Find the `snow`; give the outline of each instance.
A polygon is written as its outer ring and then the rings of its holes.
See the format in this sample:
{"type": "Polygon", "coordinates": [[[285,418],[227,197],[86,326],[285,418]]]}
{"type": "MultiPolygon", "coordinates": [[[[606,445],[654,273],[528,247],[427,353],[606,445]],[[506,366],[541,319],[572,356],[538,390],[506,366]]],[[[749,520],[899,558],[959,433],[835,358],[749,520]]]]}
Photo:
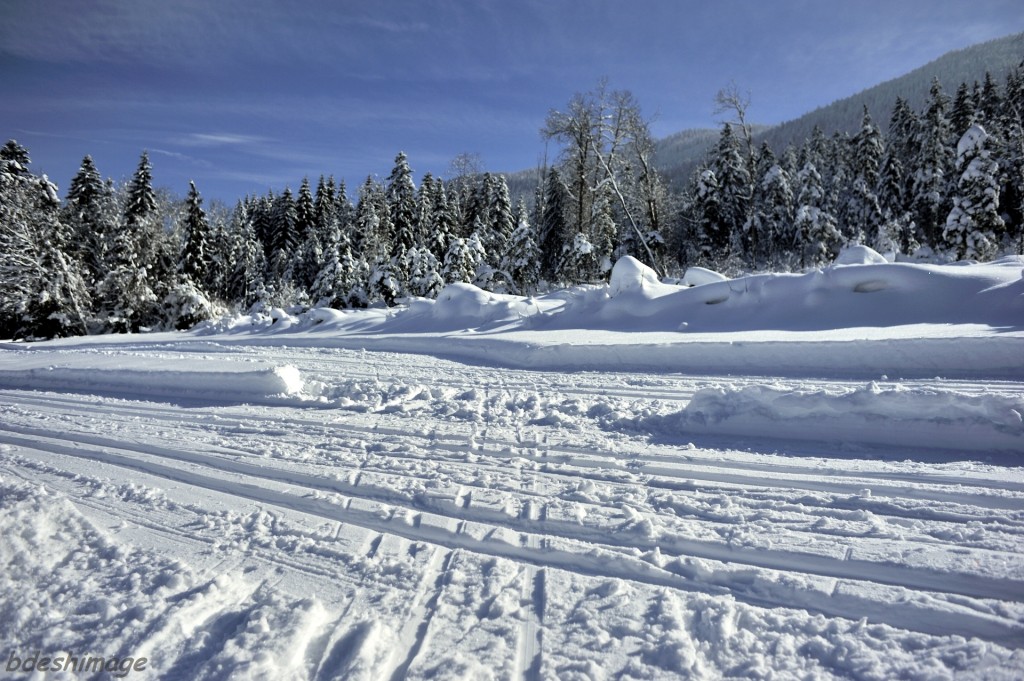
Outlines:
{"type": "Polygon", "coordinates": [[[144,658],[152,678],[396,679],[401,678],[1017,678],[1024,663],[1024,259],[943,266],[882,263],[866,249],[843,254],[842,262],[813,272],[725,278],[697,270],[683,285],[665,284],[635,259],[617,262],[609,286],[583,286],[534,298],[493,294],[467,284],[446,286],[436,301],[412,299],[393,309],[272,311],[225,318],[187,332],[93,337],[0,345],[0,632],[9,656],[144,658]]]}
{"type": "Polygon", "coordinates": [[[989,135],[981,125],[974,124],[962,135],[957,145],[957,158],[962,159],[971,154],[977,154],[983,147],[989,135]]]}
{"type": "Polygon", "coordinates": [[[834,264],[837,265],[851,265],[884,264],[887,262],[886,258],[871,248],[863,245],[856,244],[844,247],[836,258],[834,264]]]}

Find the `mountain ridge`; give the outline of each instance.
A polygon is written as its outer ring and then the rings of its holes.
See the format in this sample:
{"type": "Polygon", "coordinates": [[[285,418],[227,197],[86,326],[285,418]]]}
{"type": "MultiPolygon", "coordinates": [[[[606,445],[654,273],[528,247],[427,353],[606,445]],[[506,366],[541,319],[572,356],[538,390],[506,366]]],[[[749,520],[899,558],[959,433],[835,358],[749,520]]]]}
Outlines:
{"type": "MultiPolygon", "coordinates": [[[[754,139],[758,144],[766,141],[778,154],[790,143],[797,144],[810,137],[816,124],[826,135],[854,133],[860,128],[864,105],[884,134],[887,130],[890,116],[898,95],[906,100],[913,111],[921,111],[925,106],[933,78],[938,78],[945,93],[951,98],[961,82],[981,82],[988,71],[1000,83],[1011,68],[1024,62],[1024,33],[1017,33],[952,51],[906,73],[812,110],[797,118],[774,125],[755,126],[754,139]]],[[[682,188],[705,154],[717,141],[720,129],[706,128],[679,131],[656,141],[656,165],[668,184],[677,190],[682,188]]]]}

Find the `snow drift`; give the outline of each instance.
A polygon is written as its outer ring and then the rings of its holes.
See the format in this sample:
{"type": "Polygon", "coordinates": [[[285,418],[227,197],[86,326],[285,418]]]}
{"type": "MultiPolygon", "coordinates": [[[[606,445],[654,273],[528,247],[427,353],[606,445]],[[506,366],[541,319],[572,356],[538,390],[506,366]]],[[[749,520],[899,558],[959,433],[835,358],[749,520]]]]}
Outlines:
{"type": "Polygon", "coordinates": [[[320,389],[316,382],[307,383],[294,366],[252,366],[220,362],[205,367],[193,360],[162,360],[157,366],[126,362],[122,359],[119,367],[78,366],[72,361],[40,367],[20,369],[5,369],[0,372],[0,389],[37,390],[92,394],[117,394],[139,399],[193,403],[281,404],[300,402],[313,399],[320,389]]]}
{"type": "Polygon", "coordinates": [[[802,274],[758,274],[732,280],[714,281],[702,276],[702,285],[684,288],[659,283],[651,270],[630,257],[621,259],[613,270],[612,283],[603,293],[600,306],[591,297],[584,306],[573,301],[534,322],[535,327],[624,329],[649,331],[726,332],[757,330],[786,330],[799,331],[867,327],[888,327],[921,323],[979,323],[1002,327],[1024,327],[1024,258],[1015,255],[992,263],[946,266],[887,263],[864,246],[855,252],[847,250],[840,262],[850,262],[802,274]]]}
{"type": "Polygon", "coordinates": [[[646,426],[689,434],[707,434],[807,440],[835,443],[877,445],[982,453],[1000,451],[1024,452],[1024,395],[969,394],[953,390],[911,388],[900,386],[883,388],[874,382],[862,388],[833,390],[799,390],[777,385],[709,388],[697,392],[684,410],[672,415],[647,419],[646,426]]]}

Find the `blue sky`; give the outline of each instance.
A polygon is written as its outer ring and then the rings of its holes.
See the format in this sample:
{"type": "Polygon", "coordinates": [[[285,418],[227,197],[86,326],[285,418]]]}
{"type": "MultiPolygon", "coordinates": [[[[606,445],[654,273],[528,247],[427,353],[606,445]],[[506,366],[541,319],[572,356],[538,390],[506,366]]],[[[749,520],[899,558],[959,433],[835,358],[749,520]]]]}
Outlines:
{"type": "Polygon", "coordinates": [[[28,146],[36,172],[46,172],[64,193],[84,154],[91,154],[103,175],[119,180],[131,175],[144,148],[150,152],[155,183],[183,195],[191,178],[204,196],[231,203],[246,194],[297,186],[303,177],[333,174],[354,189],[369,173],[386,178],[398,150],[406,151],[417,180],[427,171],[444,176],[453,157],[462,152],[479,154],[487,170],[513,171],[537,165],[545,150],[538,132],[548,111],[607,77],[611,88],[632,90],[659,137],[685,128],[715,126],[713,95],[730,81],[751,94],[750,119],[763,123],[778,123],[916,68],[950,50],[1024,30],[1024,4],[1017,0],[412,0],[272,2],[265,0],[0,0],[0,135],[28,146]]]}

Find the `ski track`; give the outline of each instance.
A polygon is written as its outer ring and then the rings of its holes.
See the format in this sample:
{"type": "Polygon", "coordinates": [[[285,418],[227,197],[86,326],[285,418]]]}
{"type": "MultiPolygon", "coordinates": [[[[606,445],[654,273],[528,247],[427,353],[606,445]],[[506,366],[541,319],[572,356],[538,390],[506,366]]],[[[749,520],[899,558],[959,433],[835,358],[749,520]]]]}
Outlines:
{"type": "MultiPolygon", "coordinates": [[[[121,655],[151,653],[166,664],[163,678],[217,678],[215,661],[229,659],[235,639],[256,636],[264,611],[284,598],[299,604],[287,622],[296,647],[298,678],[414,678],[472,673],[460,646],[489,650],[477,661],[503,678],[539,680],[560,675],[553,653],[566,594],[552,583],[577,585],[586,598],[618,591],[602,585],[622,583],[655,602],[657,594],[728,599],[742,607],[868,622],[935,637],[964,636],[1015,649],[1024,647],[1024,476],[1020,468],[906,461],[901,451],[887,457],[803,444],[794,453],[777,446],[765,451],[666,442],[601,427],[585,413],[587,400],[613,398],[648,410],[677,411],[702,387],[760,385],[774,381],[815,389],[858,382],[642,374],[533,372],[465,366],[424,356],[200,344],[116,347],[113,351],[154,359],[187,355],[285,362],[324,382],[397,380],[475,395],[464,413],[439,414],[402,408],[364,411],[340,408],[225,405],[199,409],[81,394],[0,389],[0,476],[64,493],[90,522],[158,556],[189,556],[195,584],[153,619],[139,638],[120,644],[121,655]],[[564,407],[556,424],[519,420],[502,408],[524,393],[564,407]]],[[[940,386],[970,394],[1020,391],[1018,383],[937,381],[900,381],[906,386],[940,386]]]]}

